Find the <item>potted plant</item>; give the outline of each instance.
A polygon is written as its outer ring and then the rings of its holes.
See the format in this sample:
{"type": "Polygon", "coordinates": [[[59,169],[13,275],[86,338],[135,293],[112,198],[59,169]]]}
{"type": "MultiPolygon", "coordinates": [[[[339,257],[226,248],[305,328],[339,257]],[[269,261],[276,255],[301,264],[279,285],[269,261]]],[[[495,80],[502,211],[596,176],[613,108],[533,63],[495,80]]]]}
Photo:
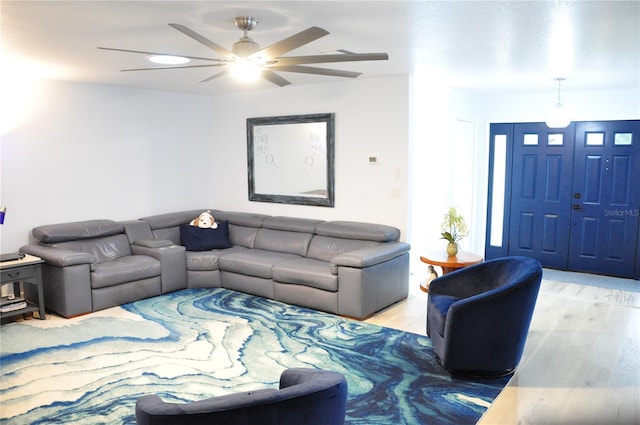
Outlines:
{"type": "Polygon", "coordinates": [[[458,251],[458,242],[465,237],[468,236],[468,231],[464,217],[458,213],[456,207],[450,207],[448,211],[444,216],[444,219],[441,225],[441,239],[444,239],[448,241],[447,252],[449,256],[455,256],[458,251]]]}

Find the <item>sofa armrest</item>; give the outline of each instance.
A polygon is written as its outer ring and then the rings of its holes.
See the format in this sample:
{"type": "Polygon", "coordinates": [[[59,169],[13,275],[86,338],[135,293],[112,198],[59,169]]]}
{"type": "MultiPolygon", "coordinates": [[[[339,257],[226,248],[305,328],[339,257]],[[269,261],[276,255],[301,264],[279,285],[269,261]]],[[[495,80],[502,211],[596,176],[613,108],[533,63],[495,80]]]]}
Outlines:
{"type": "Polygon", "coordinates": [[[187,271],[185,247],[180,245],[176,245],[167,240],[147,240],[143,241],[136,241],[131,246],[133,255],[144,255],[152,257],[161,262],[161,280],[162,294],[187,288],[187,271]]]}
{"type": "Polygon", "coordinates": [[[97,264],[97,260],[92,254],[66,249],[33,244],[21,247],[20,252],[36,256],[42,259],[49,265],[60,267],[65,267],[75,265],[87,264],[90,266],[90,270],[94,271],[97,264]]]}
{"type": "Polygon", "coordinates": [[[168,247],[174,245],[173,241],[161,239],[149,239],[147,240],[140,240],[132,242],[132,246],[135,245],[142,247],[151,248],[157,248],[168,247]]]}
{"type": "Polygon", "coordinates": [[[368,267],[388,261],[409,251],[410,245],[404,242],[397,242],[393,243],[388,243],[366,248],[345,252],[335,256],[330,260],[332,273],[337,274],[339,266],[343,266],[355,268],[363,268],[368,267]]]}

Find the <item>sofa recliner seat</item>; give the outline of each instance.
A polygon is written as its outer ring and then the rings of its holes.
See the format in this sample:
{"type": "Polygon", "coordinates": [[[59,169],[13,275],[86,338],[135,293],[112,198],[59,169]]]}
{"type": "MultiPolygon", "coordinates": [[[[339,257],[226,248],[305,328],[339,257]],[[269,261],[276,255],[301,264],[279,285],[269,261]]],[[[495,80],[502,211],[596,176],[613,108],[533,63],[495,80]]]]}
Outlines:
{"type": "Polygon", "coordinates": [[[39,243],[22,247],[20,251],[40,257],[45,261],[42,267],[46,308],[67,317],[71,317],[123,304],[129,302],[161,294],[162,265],[159,259],[145,255],[139,255],[133,252],[122,223],[111,220],[89,220],[78,222],[40,226],[33,229],[32,235],[39,243]]]}

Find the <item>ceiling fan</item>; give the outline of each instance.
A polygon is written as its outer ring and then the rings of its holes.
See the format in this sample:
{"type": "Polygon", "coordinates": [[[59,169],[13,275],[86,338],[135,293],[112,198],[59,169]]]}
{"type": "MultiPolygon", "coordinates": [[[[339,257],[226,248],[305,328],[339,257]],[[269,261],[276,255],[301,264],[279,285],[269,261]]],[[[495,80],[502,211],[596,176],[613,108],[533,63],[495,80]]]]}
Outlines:
{"type": "Polygon", "coordinates": [[[183,25],[170,23],[170,26],[202,44],[222,56],[222,59],[181,55],[102,47],[98,47],[99,49],[157,56],[161,58],[178,57],[187,60],[200,60],[214,63],[191,65],[180,65],[130,69],[124,69],[120,71],[138,71],[185,68],[221,67],[222,70],[199,81],[206,82],[230,74],[245,80],[256,79],[261,77],[281,87],[292,83],[273,71],[290,72],[352,78],[358,77],[362,73],[324,68],[304,66],[308,64],[357,61],[388,60],[388,53],[355,53],[344,51],[344,53],[303,56],[280,56],[297,48],[329,34],[326,30],[314,26],[279,41],[263,49],[248,36],[248,32],[254,29],[259,21],[255,18],[248,16],[234,17],[234,24],[245,33],[229,50],[221,46],[183,25]]]}

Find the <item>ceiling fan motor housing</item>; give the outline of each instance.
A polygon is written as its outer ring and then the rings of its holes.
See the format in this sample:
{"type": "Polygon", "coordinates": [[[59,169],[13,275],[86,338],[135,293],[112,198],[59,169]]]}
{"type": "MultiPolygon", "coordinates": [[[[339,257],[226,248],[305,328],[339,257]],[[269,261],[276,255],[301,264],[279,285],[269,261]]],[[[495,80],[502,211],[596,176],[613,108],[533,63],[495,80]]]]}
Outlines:
{"type": "Polygon", "coordinates": [[[239,16],[234,18],[234,22],[236,26],[240,29],[244,31],[249,31],[255,29],[259,21],[258,19],[253,17],[247,16],[239,16]]]}
{"type": "Polygon", "coordinates": [[[247,37],[243,37],[238,41],[233,44],[232,48],[232,52],[236,55],[242,58],[246,58],[260,50],[260,47],[258,43],[254,42],[251,38],[247,37]]]}

